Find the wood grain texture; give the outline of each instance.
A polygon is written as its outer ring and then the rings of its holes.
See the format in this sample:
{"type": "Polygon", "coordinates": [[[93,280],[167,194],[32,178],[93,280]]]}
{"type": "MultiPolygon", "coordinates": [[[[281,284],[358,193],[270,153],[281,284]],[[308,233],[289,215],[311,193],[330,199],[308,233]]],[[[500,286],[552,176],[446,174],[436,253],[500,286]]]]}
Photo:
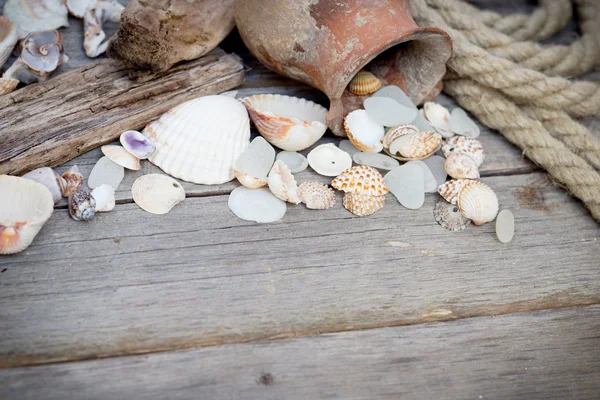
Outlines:
{"type": "Polygon", "coordinates": [[[78,69],[58,75],[46,82],[31,85],[0,97],[0,129],[3,133],[0,137],[0,172],[18,175],[42,166],[56,166],[92,149],[117,139],[124,130],[139,129],[171,108],[190,99],[231,89],[243,83],[243,67],[238,58],[217,49],[200,59],[174,67],[166,75],[145,83],[136,83],[128,78],[128,71],[120,63],[107,60],[96,61],[78,69]]]}
{"type": "Polygon", "coordinates": [[[384,209],[367,218],[355,217],[342,207],[340,197],[335,208],[319,212],[290,204],[285,218],[277,224],[260,225],[237,219],[227,208],[227,196],[189,198],[164,217],[143,213],[135,204],[118,205],[111,213],[100,214],[92,225],[72,221],[65,210],[57,210],[32,245],[22,253],[0,259],[0,333],[0,367],[4,367],[158,351],[383,326],[408,324],[596,303],[600,301],[600,281],[597,273],[600,229],[581,206],[539,174],[484,178],[498,194],[502,208],[509,208],[516,214],[517,238],[507,246],[496,240],[493,223],[456,233],[445,231],[435,221],[431,213],[439,195],[428,195],[424,207],[415,211],[405,210],[389,194],[384,209]]]}
{"type": "Polygon", "coordinates": [[[476,318],[440,324],[429,324],[320,335],[311,337],[215,347],[195,350],[5,370],[0,370],[0,398],[5,399],[66,399],[77,397],[93,400],[118,398],[131,399],[320,399],[329,398],[352,399],[507,399],[581,400],[597,399],[600,392],[600,306],[590,306],[559,310],[476,318]]]}

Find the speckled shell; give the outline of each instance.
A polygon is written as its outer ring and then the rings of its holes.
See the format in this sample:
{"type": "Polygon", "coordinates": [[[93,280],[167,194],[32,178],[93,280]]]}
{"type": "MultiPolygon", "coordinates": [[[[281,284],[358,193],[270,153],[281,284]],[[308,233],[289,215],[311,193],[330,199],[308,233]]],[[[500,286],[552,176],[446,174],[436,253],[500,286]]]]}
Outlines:
{"type": "Polygon", "coordinates": [[[457,204],[458,200],[458,195],[463,187],[467,184],[473,181],[466,179],[454,179],[456,180],[451,180],[443,184],[438,187],[438,192],[444,199],[452,204],[457,204]]]}
{"type": "Polygon", "coordinates": [[[82,186],[84,178],[79,169],[75,164],[67,172],[63,173],[62,178],[66,181],[66,186],[64,189],[63,194],[62,192],[63,197],[68,197],[82,186]]]}
{"type": "Polygon", "coordinates": [[[336,201],[335,191],[324,184],[314,181],[310,181],[308,182],[304,182],[298,186],[298,196],[302,202],[310,209],[315,209],[324,210],[333,207],[336,201]]]}
{"type": "Polygon", "coordinates": [[[50,191],[40,183],[24,178],[5,175],[0,175],[0,223],[0,254],[13,254],[24,250],[30,245],[44,224],[53,213],[54,203],[50,191]]]}
{"type": "Polygon", "coordinates": [[[494,220],[499,210],[499,204],[497,196],[490,187],[481,182],[475,181],[471,181],[461,189],[458,196],[458,205],[462,214],[476,225],[481,225],[494,220]]]}
{"type": "Polygon", "coordinates": [[[463,153],[469,155],[475,162],[478,168],[482,165],[485,159],[485,155],[482,144],[478,140],[464,136],[456,136],[445,140],[442,146],[442,151],[447,158],[452,153],[463,153]]]}
{"type": "Polygon", "coordinates": [[[414,134],[419,132],[419,129],[415,125],[409,124],[405,124],[403,125],[399,125],[391,128],[385,135],[383,141],[383,147],[388,149],[393,141],[403,136],[410,134],[414,134]]]}
{"type": "Polygon", "coordinates": [[[375,92],[382,86],[382,82],[375,75],[370,72],[364,71],[359,71],[356,75],[351,81],[348,86],[348,90],[352,93],[356,95],[366,95],[371,94],[375,92]]]}
{"type": "Polygon", "coordinates": [[[311,146],[319,140],[327,130],[326,121],[327,109],[316,103],[297,97],[268,94],[261,94],[252,96],[242,99],[256,127],[264,138],[273,145],[287,151],[301,151],[311,146]]]}
{"type": "Polygon", "coordinates": [[[283,161],[276,160],[268,176],[268,184],[269,188],[274,195],[281,200],[294,204],[298,204],[301,202],[297,193],[297,184],[292,174],[289,169],[283,161]]]}
{"type": "Polygon", "coordinates": [[[374,168],[367,166],[360,165],[348,169],[333,180],[331,185],[336,189],[347,193],[362,194],[373,196],[380,196],[385,195],[389,191],[380,173],[374,168]]]}
{"type": "Polygon", "coordinates": [[[464,153],[450,153],[445,162],[445,169],[448,175],[455,179],[478,179],[480,175],[478,167],[475,161],[468,155],[464,153]]]}
{"type": "Polygon", "coordinates": [[[219,184],[231,181],[234,177],[233,167],[236,160],[250,145],[250,125],[247,111],[240,102],[230,97],[217,95],[197,98],[182,104],[170,110],[159,119],[147,125],[142,133],[154,142],[157,150],[147,159],[173,177],[199,184],[219,184]]]}
{"type": "Polygon", "coordinates": [[[363,194],[345,193],[343,200],[343,204],[346,209],[354,214],[358,216],[366,216],[370,215],[374,213],[383,207],[385,200],[385,196],[372,196],[363,194]]]}
{"type": "MultiPolygon", "coordinates": [[[[436,132],[428,131],[430,132],[419,132],[410,136],[410,137],[400,149],[399,151],[401,156],[411,160],[419,160],[428,157],[438,149],[442,141],[441,135],[436,132]]],[[[393,143],[389,146],[392,147],[393,143]]]]}
{"type": "Polygon", "coordinates": [[[94,219],[96,208],[96,202],[89,192],[83,189],[79,189],[70,195],[68,199],[68,205],[69,213],[72,218],[77,221],[91,221],[94,219]]]}

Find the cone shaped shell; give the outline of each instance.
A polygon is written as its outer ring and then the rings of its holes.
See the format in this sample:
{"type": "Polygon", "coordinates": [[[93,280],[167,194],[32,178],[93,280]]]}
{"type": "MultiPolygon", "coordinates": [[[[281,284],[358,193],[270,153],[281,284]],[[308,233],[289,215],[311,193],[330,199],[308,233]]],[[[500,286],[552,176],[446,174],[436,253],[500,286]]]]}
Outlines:
{"type": "Polygon", "coordinates": [[[462,214],[476,225],[481,225],[491,221],[496,217],[499,209],[499,204],[497,196],[491,188],[481,182],[475,181],[471,181],[461,189],[458,198],[458,205],[462,214]]]}
{"type": "Polygon", "coordinates": [[[336,199],[335,191],[326,185],[319,182],[310,181],[308,182],[304,182],[298,186],[298,196],[302,202],[310,209],[317,209],[322,210],[330,208],[334,206],[336,199]]]}
{"type": "Polygon", "coordinates": [[[297,193],[297,184],[292,174],[283,161],[279,160],[274,163],[268,177],[268,182],[269,188],[274,195],[281,200],[295,204],[299,204],[300,200],[297,193]]]}
{"type": "Polygon", "coordinates": [[[439,186],[438,192],[444,199],[452,204],[457,204],[458,200],[458,196],[463,187],[473,181],[466,179],[457,179],[455,180],[451,180],[439,186]]]}
{"type": "Polygon", "coordinates": [[[348,90],[352,93],[356,95],[366,95],[371,94],[377,91],[382,86],[382,82],[375,75],[370,72],[364,71],[360,71],[351,81],[348,86],[348,90]]]}
{"type": "Polygon", "coordinates": [[[359,165],[346,170],[332,181],[332,186],[338,190],[349,193],[364,194],[371,196],[381,196],[388,193],[388,189],[380,173],[374,168],[367,166],[359,165]]]}
{"type": "Polygon", "coordinates": [[[480,175],[477,164],[471,157],[466,154],[462,153],[451,153],[448,157],[445,162],[445,169],[448,175],[455,179],[478,179],[480,175]]]}
{"type": "Polygon", "coordinates": [[[264,138],[275,146],[287,151],[298,151],[303,150],[311,146],[321,138],[327,129],[326,122],[327,109],[313,102],[298,97],[267,94],[246,97],[242,100],[246,107],[256,127],[264,138]]]}
{"type": "Polygon", "coordinates": [[[54,204],[51,193],[45,186],[32,180],[0,174],[0,221],[0,254],[13,254],[24,250],[30,245],[39,231],[52,214],[54,208],[54,204]]]}
{"type": "Polygon", "coordinates": [[[231,181],[234,177],[233,169],[235,161],[249,147],[250,129],[248,115],[243,105],[233,98],[218,95],[197,98],[182,104],[165,113],[160,119],[147,125],[142,133],[154,142],[156,150],[148,159],[168,174],[186,181],[202,184],[219,184],[231,181]]]}
{"type": "Polygon", "coordinates": [[[116,145],[106,145],[101,147],[102,153],[112,161],[117,164],[127,169],[136,171],[140,170],[140,160],[136,157],[127,151],[124,147],[116,145]]]}
{"type": "Polygon", "coordinates": [[[135,203],[141,208],[149,213],[161,215],[167,213],[175,206],[185,199],[185,192],[182,186],[174,179],[168,176],[160,174],[150,174],[139,177],[132,186],[132,196],[135,203]]]}
{"type": "Polygon", "coordinates": [[[483,163],[485,159],[485,153],[482,144],[477,140],[469,137],[461,136],[456,136],[451,138],[446,139],[442,147],[442,151],[446,157],[453,153],[461,153],[466,154],[472,158],[476,163],[477,167],[480,167],[483,163]]]}
{"type": "Polygon", "coordinates": [[[96,210],[96,202],[90,193],[83,189],[78,189],[69,196],[68,201],[68,207],[70,216],[77,221],[91,221],[94,219],[96,210]]]}
{"type": "Polygon", "coordinates": [[[354,214],[358,216],[366,216],[370,215],[374,213],[383,207],[385,200],[385,196],[372,196],[363,194],[345,193],[343,200],[343,204],[346,209],[354,214]]]}

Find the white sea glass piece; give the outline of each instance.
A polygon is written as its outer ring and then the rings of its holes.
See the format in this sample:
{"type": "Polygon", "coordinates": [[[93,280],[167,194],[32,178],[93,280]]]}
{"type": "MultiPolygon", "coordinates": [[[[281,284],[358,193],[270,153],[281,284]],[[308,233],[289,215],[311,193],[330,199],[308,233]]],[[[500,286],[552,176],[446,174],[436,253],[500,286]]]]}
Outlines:
{"type": "Polygon", "coordinates": [[[245,187],[238,187],[231,192],[228,201],[228,205],[231,211],[240,219],[262,223],[269,223],[278,221],[285,215],[287,208],[286,203],[275,196],[267,188],[255,189],[249,189],[245,187]]]}
{"type": "Polygon", "coordinates": [[[360,150],[355,147],[349,140],[343,140],[339,143],[338,147],[342,150],[349,154],[351,157],[356,153],[360,151],[360,150]]]}
{"type": "Polygon", "coordinates": [[[384,176],[384,180],[390,192],[392,192],[401,205],[409,209],[418,209],[424,204],[425,194],[425,175],[421,166],[413,163],[407,163],[392,170],[384,176]]]}
{"type": "Polygon", "coordinates": [[[107,184],[111,186],[116,190],[124,177],[124,168],[110,160],[108,157],[104,156],[94,166],[88,178],[88,186],[91,190],[103,184],[107,184]]]}
{"type": "Polygon", "coordinates": [[[285,151],[281,151],[281,152],[277,154],[276,160],[280,160],[283,161],[293,174],[303,172],[308,166],[308,161],[306,157],[300,153],[294,152],[285,151]]]}
{"type": "Polygon", "coordinates": [[[257,178],[265,181],[267,180],[267,176],[275,160],[275,150],[262,136],[257,136],[250,144],[248,148],[241,154],[235,162],[234,168],[234,172],[240,173],[253,178],[257,178]]]}
{"type": "Polygon", "coordinates": [[[417,109],[407,107],[388,97],[370,97],[363,102],[364,108],[372,119],[383,126],[390,127],[403,124],[408,124],[414,121],[417,116],[417,109]]]}
{"type": "Polygon", "coordinates": [[[383,154],[378,153],[364,152],[356,152],[353,156],[353,161],[357,164],[369,166],[379,169],[386,170],[390,170],[394,168],[399,166],[399,162],[392,158],[383,154]]]}
{"type": "Polygon", "coordinates": [[[501,210],[496,219],[496,233],[498,238],[500,242],[504,243],[508,243],[513,240],[515,227],[514,217],[513,213],[509,210],[501,210]]]}
{"type": "Polygon", "coordinates": [[[447,178],[447,173],[445,169],[445,158],[435,155],[422,161],[426,164],[433,175],[437,183],[437,187],[445,183],[447,178]]]}
{"type": "Polygon", "coordinates": [[[408,108],[417,109],[416,105],[413,102],[405,93],[402,89],[394,85],[393,85],[383,87],[373,94],[373,96],[378,97],[385,97],[390,98],[394,100],[400,104],[408,108]]]}
{"type": "Polygon", "coordinates": [[[423,169],[424,175],[424,189],[425,193],[433,193],[437,192],[438,185],[436,180],[434,176],[428,166],[424,162],[419,160],[414,160],[416,161],[411,161],[406,164],[414,164],[418,165],[423,169]]]}

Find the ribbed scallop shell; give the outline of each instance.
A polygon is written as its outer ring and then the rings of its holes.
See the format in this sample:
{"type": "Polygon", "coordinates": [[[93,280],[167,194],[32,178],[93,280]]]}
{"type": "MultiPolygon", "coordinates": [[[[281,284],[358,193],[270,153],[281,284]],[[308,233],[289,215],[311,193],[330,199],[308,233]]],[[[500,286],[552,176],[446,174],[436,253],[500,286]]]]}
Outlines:
{"type": "Polygon", "coordinates": [[[166,113],[158,120],[147,125],[142,133],[154,142],[156,150],[148,159],[168,174],[186,181],[201,184],[219,184],[231,181],[234,177],[233,167],[236,160],[249,146],[250,130],[248,114],[242,104],[233,98],[218,95],[197,98],[177,106],[166,113]]]}
{"type": "Polygon", "coordinates": [[[430,132],[420,132],[410,135],[407,139],[406,136],[397,139],[391,143],[389,150],[390,153],[400,159],[413,160],[420,160],[428,157],[438,150],[442,141],[441,135],[436,132],[428,131],[430,132]],[[400,141],[401,145],[396,147],[395,143],[396,141],[400,141]]]}
{"type": "Polygon", "coordinates": [[[458,205],[462,214],[476,225],[481,225],[491,221],[496,217],[499,209],[499,204],[498,199],[494,191],[488,186],[481,182],[475,181],[471,181],[461,189],[458,198],[458,205]]]}
{"type": "Polygon", "coordinates": [[[352,93],[356,95],[367,95],[376,92],[382,85],[381,81],[373,74],[369,72],[365,71],[360,71],[351,81],[348,86],[348,90],[352,93]]]}
{"type": "Polygon", "coordinates": [[[464,186],[473,181],[466,179],[454,179],[456,180],[451,180],[443,184],[438,187],[438,192],[444,199],[452,204],[456,205],[458,201],[458,196],[460,192],[464,186]]]}
{"type": "Polygon", "coordinates": [[[274,195],[281,200],[295,204],[299,204],[300,200],[297,193],[297,184],[292,174],[289,169],[283,161],[276,160],[268,176],[268,184],[269,188],[274,195]]]}
{"type": "Polygon", "coordinates": [[[264,138],[275,146],[287,151],[301,151],[311,146],[321,138],[327,129],[326,122],[327,109],[311,101],[297,97],[268,94],[260,94],[241,99],[247,109],[254,124],[264,138]]]}
{"type": "Polygon", "coordinates": [[[331,185],[338,190],[349,193],[360,194],[364,194],[372,196],[380,196],[385,195],[389,191],[380,173],[374,168],[368,166],[360,165],[348,169],[333,180],[331,185]]]}
{"type": "Polygon", "coordinates": [[[469,155],[476,163],[477,167],[480,167],[483,163],[485,159],[485,153],[482,145],[478,140],[464,136],[456,136],[445,140],[442,146],[442,151],[446,157],[453,153],[461,153],[469,155]]]}
{"type": "Polygon", "coordinates": [[[478,179],[480,175],[477,164],[469,155],[462,153],[450,153],[445,162],[445,169],[448,175],[455,179],[478,179]]]}
{"type": "Polygon", "coordinates": [[[383,207],[385,200],[385,196],[372,196],[363,194],[345,193],[343,200],[343,204],[346,209],[354,214],[358,216],[366,216],[370,215],[374,213],[383,207]]]}
{"type": "Polygon", "coordinates": [[[13,254],[24,250],[30,245],[44,224],[51,217],[54,207],[54,203],[50,191],[41,184],[29,179],[5,175],[0,175],[0,223],[0,254],[13,254]]]}
{"type": "Polygon", "coordinates": [[[333,207],[336,201],[335,191],[324,184],[314,181],[310,181],[308,182],[304,182],[298,186],[298,196],[302,202],[310,209],[315,209],[324,210],[333,207]]]}
{"type": "Polygon", "coordinates": [[[18,39],[16,29],[13,23],[8,19],[4,17],[0,16],[0,67],[2,67],[9,57],[18,39]]]}
{"type": "Polygon", "coordinates": [[[405,124],[403,125],[399,125],[391,128],[385,135],[383,141],[383,148],[389,149],[392,142],[401,137],[406,135],[418,133],[419,129],[415,125],[409,124],[405,124]]]}

